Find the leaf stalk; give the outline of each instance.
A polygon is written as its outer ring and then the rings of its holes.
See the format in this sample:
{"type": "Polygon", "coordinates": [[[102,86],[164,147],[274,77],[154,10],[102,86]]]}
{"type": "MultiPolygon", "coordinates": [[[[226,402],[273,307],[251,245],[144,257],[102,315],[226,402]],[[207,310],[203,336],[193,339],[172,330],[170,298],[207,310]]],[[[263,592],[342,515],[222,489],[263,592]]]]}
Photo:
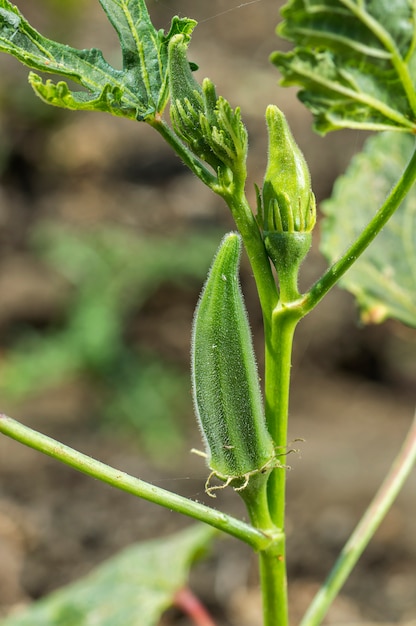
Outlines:
{"type": "Polygon", "coordinates": [[[82,453],[26,426],[3,414],[0,414],[0,432],[77,470],[121,490],[192,518],[206,523],[248,544],[256,551],[264,549],[272,543],[274,538],[242,521],[204,505],[136,478],[82,453]]]}

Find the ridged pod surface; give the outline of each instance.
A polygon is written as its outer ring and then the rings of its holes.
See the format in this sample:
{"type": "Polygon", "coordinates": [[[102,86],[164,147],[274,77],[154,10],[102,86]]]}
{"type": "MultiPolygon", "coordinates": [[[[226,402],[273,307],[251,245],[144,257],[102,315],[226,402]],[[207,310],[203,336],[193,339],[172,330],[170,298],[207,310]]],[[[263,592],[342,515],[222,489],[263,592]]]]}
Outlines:
{"type": "Polygon", "coordinates": [[[241,239],[238,233],[229,233],[223,239],[212,265],[195,312],[192,342],[192,380],[195,409],[205,441],[208,465],[217,477],[230,483],[233,478],[243,478],[246,485],[250,476],[271,466],[275,457],[273,442],[266,426],[260,387],[249,325],[238,276],[241,247],[241,239]]]}

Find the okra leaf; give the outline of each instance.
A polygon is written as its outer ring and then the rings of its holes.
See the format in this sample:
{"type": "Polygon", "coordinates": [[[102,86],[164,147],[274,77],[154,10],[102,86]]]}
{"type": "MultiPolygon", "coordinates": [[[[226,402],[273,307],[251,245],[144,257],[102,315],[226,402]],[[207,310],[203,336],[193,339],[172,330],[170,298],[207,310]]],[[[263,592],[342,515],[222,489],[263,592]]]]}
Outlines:
{"type": "Polygon", "coordinates": [[[158,31],[152,25],[144,0],[99,0],[118,35],[121,47],[123,64],[122,70],[116,69],[105,60],[101,51],[95,48],[80,50],[48,39],[39,33],[30,25],[17,8],[7,0],[0,0],[0,50],[10,54],[32,69],[62,76],[81,85],[85,89],[73,91],[64,80],[54,83],[51,79],[44,81],[38,74],[30,73],[29,80],[36,93],[49,104],[74,110],[96,110],[143,121],[161,113],[166,105],[168,98],[167,60],[169,39],[176,34],[182,33],[189,38],[196,22],[191,19],[174,17],[169,32],[165,35],[162,29],[158,31]]]}
{"type": "Polygon", "coordinates": [[[289,53],[275,52],[270,59],[282,71],[282,85],[300,85],[299,99],[313,112],[315,130],[322,134],[341,128],[354,128],[376,130],[403,130],[415,133],[416,124],[415,59],[416,37],[416,3],[405,0],[291,0],[281,9],[283,21],[278,28],[278,33],[298,46],[289,53]]]}
{"type": "Polygon", "coordinates": [[[103,626],[156,626],[160,621],[161,614],[172,605],[175,593],[186,584],[190,568],[196,557],[207,548],[214,535],[213,529],[203,525],[194,525],[186,530],[167,538],[140,543],[131,546],[92,571],[89,575],[37,602],[22,612],[1,621],[1,626],[89,626],[96,624],[103,626]]]}
{"type": "MultiPolygon", "coordinates": [[[[362,320],[366,323],[377,323],[389,318],[394,318],[416,328],[416,191],[414,187],[397,211],[374,241],[341,280],[340,285],[355,295],[361,310],[362,320]]],[[[325,218],[322,223],[322,233],[321,250],[330,262],[336,261],[374,215],[374,206],[381,206],[388,193],[401,174],[414,149],[414,138],[406,134],[387,132],[370,138],[361,153],[353,159],[345,175],[338,179],[331,198],[323,203],[322,208],[325,218]]]]}

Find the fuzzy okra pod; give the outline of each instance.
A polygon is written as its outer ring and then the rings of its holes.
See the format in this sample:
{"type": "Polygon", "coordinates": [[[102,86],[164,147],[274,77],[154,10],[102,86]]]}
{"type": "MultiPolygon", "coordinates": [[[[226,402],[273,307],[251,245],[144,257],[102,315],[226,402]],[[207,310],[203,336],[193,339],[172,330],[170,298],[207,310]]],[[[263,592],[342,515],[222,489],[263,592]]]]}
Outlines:
{"type": "MultiPolygon", "coordinates": [[[[240,234],[230,232],[223,239],[212,265],[195,313],[192,342],[192,380],[195,409],[206,446],[207,461],[213,475],[236,489],[244,489],[253,475],[261,473],[265,474],[277,464],[272,439],[266,427],[261,392],[249,325],[238,276],[241,247],[240,234]]],[[[213,488],[209,486],[209,477],[207,491],[211,492],[213,488]]]]}

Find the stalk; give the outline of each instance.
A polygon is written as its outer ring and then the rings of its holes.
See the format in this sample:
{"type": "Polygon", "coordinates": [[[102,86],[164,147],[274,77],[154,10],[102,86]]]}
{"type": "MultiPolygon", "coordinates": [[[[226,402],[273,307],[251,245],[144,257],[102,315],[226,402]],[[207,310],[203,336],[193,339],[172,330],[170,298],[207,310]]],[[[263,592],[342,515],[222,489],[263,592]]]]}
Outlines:
{"type": "Polygon", "coordinates": [[[197,520],[208,524],[247,543],[255,550],[260,550],[271,544],[274,538],[259,530],[235,518],[204,505],[146,482],[114,468],[67,446],[12,419],[4,414],[0,414],[0,432],[71,467],[81,472],[126,492],[197,520]]]}
{"type": "Polygon", "coordinates": [[[285,539],[283,535],[281,538],[276,540],[271,547],[259,553],[260,573],[260,577],[262,593],[263,609],[263,626],[286,626],[288,622],[287,579],[286,581],[285,548],[285,539]]]}
{"type": "Polygon", "coordinates": [[[270,316],[278,300],[278,293],[269,258],[266,251],[261,233],[255,218],[245,195],[241,194],[240,196],[225,195],[223,196],[230,209],[237,227],[243,239],[244,246],[246,250],[253,272],[257,288],[265,326],[270,325],[270,316]]]}
{"type": "MultiPolygon", "coordinates": [[[[294,332],[300,316],[280,304],[273,313],[269,332],[266,331],[265,396],[266,417],[269,431],[275,443],[277,454],[286,452],[290,381],[291,356],[294,332]]],[[[285,498],[286,468],[278,468],[273,469],[268,482],[268,505],[271,518],[282,535],[268,548],[260,553],[260,572],[262,588],[264,619],[265,626],[287,626],[288,620],[287,579],[285,550],[285,498]]]]}
{"type": "MultiPolygon", "coordinates": [[[[289,403],[292,346],[295,329],[300,318],[296,311],[287,309],[283,306],[277,307],[273,313],[270,336],[266,336],[265,396],[266,416],[269,431],[276,446],[276,453],[284,455],[287,450],[287,438],[289,403]]],[[[277,527],[284,528],[285,510],[285,494],[286,468],[276,468],[272,473],[269,480],[268,499],[271,516],[277,527]]]]}

